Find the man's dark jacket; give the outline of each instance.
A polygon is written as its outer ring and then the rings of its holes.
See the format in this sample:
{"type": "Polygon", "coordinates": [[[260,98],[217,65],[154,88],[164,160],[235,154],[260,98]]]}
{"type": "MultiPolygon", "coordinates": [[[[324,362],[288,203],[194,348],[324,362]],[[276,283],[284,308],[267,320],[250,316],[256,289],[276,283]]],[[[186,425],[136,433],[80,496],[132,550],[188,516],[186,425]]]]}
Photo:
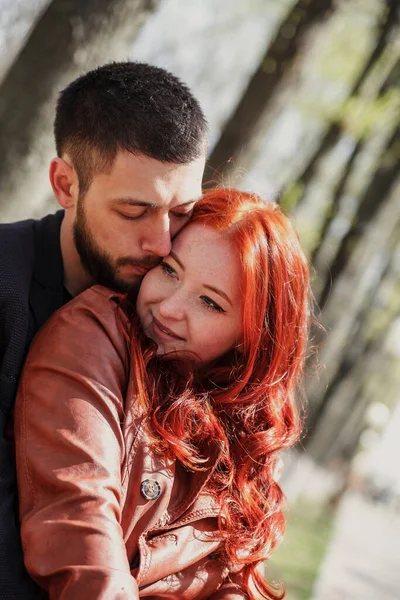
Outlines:
{"type": "Polygon", "coordinates": [[[43,598],[43,594],[30,578],[24,568],[19,532],[17,506],[17,493],[15,473],[13,444],[7,439],[6,428],[12,414],[19,376],[27,350],[36,331],[64,303],[63,268],[60,244],[60,228],[63,216],[63,210],[37,221],[30,220],[9,224],[0,224],[0,600],[27,600],[43,598]]]}

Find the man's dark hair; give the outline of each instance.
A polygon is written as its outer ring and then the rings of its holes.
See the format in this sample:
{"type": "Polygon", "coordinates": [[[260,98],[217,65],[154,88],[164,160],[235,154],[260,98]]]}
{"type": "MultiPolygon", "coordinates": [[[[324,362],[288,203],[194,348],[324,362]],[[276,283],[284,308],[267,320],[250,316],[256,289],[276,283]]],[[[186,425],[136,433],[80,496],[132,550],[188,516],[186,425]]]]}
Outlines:
{"type": "Polygon", "coordinates": [[[134,154],[141,153],[162,162],[185,164],[197,158],[206,150],[207,123],[199,104],[190,91],[178,78],[161,68],[139,62],[121,62],[107,64],[85,74],[72,82],[60,94],[56,110],[54,130],[57,154],[68,153],[78,174],[81,194],[88,190],[94,173],[103,172],[111,168],[118,151],[124,150],[134,154]]]}

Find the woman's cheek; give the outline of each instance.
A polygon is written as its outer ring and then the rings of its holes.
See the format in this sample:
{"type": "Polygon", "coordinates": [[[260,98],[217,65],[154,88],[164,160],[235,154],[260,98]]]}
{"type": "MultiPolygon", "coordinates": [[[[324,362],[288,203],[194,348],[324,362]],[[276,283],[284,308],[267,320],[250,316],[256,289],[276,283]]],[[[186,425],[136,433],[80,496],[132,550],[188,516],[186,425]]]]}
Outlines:
{"type": "Polygon", "coordinates": [[[141,288],[140,293],[146,302],[153,301],[153,299],[159,295],[159,292],[162,288],[162,279],[158,273],[159,269],[157,268],[148,273],[143,279],[141,288]]]}
{"type": "Polygon", "coordinates": [[[204,317],[198,320],[196,330],[196,337],[199,348],[208,354],[210,353],[217,352],[221,344],[221,338],[224,336],[220,325],[215,323],[215,320],[211,318],[204,318],[204,317]]]}

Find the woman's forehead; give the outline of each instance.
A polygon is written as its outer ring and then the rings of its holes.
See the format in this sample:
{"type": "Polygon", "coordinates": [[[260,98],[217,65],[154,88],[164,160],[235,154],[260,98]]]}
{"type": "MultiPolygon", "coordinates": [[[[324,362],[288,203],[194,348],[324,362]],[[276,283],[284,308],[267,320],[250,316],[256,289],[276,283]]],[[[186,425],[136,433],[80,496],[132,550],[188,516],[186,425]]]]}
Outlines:
{"type": "Polygon", "coordinates": [[[189,222],[179,233],[173,240],[172,247],[176,249],[182,248],[186,249],[197,243],[204,245],[211,243],[222,244],[229,245],[228,239],[224,234],[205,224],[196,222],[192,223],[189,222]]]}

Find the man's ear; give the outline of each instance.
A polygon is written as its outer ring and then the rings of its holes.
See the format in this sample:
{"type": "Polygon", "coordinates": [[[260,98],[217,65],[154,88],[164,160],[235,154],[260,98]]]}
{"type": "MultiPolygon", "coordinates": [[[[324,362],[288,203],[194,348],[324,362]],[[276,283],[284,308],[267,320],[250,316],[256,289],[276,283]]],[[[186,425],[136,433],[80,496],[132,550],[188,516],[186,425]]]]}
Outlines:
{"type": "Polygon", "coordinates": [[[71,208],[75,205],[79,191],[78,180],[77,175],[72,165],[65,159],[59,157],[53,159],[50,164],[49,173],[49,178],[56,198],[61,207],[65,209],[71,208]]]}

